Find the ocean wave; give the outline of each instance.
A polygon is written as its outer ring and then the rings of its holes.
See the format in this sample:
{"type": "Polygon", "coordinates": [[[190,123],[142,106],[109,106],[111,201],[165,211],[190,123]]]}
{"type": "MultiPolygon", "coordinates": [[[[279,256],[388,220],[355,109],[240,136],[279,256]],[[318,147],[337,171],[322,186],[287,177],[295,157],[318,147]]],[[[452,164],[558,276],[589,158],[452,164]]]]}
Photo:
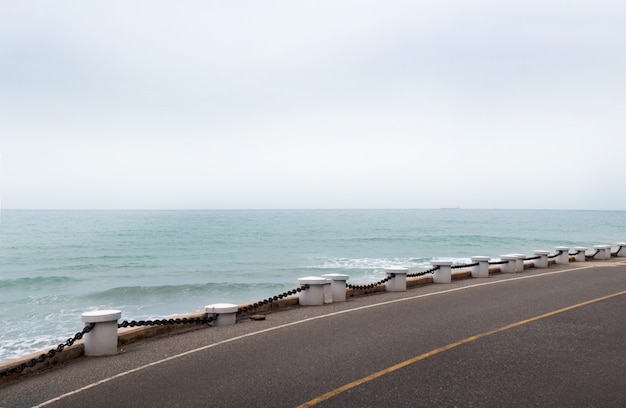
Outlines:
{"type": "Polygon", "coordinates": [[[153,259],[155,256],[151,255],[127,253],[123,253],[125,254],[113,255],[109,254],[77,256],[70,256],[64,259],[71,261],[80,261],[103,260],[115,260],[122,259],[120,260],[137,259],[153,259]]]}
{"type": "Polygon", "coordinates": [[[85,299],[94,302],[126,302],[130,299],[135,299],[156,298],[164,300],[169,300],[184,297],[197,297],[204,296],[208,298],[219,294],[224,295],[245,293],[250,292],[269,291],[273,290],[280,291],[289,286],[294,286],[294,283],[247,283],[225,282],[210,282],[212,283],[194,284],[170,285],[140,286],[124,286],[112,288],[107,290],[90,293],[82,296],[85,299]]]}
{"type": "Polygon", "coordinates": [[[310,267],[314,269],[333,269],[358,270],[381,269],[388,267],[405,267],[410,268],[429,267],[431,258],[327,258],[325,259],[321,259],[319,264],[310,267]]]}
{"type": "Polygon", "coordinates": [[[156,263],[151,264],[128,262],[120,264],[110,263],[80,263],[76,264],[66,263],[62,265],[41,267],[37,269],[39,272],[46,271],[52,272],[57,271],[79,271],[102,270],[108,269],[115,270],[122,269],[120,270],[129,269],[142,269],[159,267],[156,263]]]}
{"type": "Polygon", "coordinates": [[[352,243],[357,243],[361,242],[366,243],[370,242],[379,243],[386,243],[384,244],[393,243],[411,241],[413,241],[415,238],[411,236],[400,236],[386,235],[382,237],[380,236],[372,236],[354,237],[336,238],[331,240],[336,241],[346,241],[352,243]]]}
{"type": "Polygon", "coordinates": [[[16,295],[16,298],[8,298],[6,302],[4,298],[0,303],[9,304],[17,306],[23,306],[29,309],[34,307],[43,306],[58,307],[61,305],[73,304],[80,296],[69,294],[54,294],[38,295],[32,294],[27,296],[22,296],[16,295]]]}
{"type": "Polygon", "coordinates": [[[64,286],[71,283],[80,281],[83,279],[78,279],[66,276],[37,276],[35,277],[26,277],[0,280],[0,289],[7,289],[20,291],[23,290],[34,290],[43,288],[50,289],[61,286],[64,286]]]}
{"type": "Polygon", "coordinates": [[[323,259],[317,264],[309,268],[313,274],[340,273],[349,275],[348,283],[355,284],[362,284],[375,282],[380,280],[386,276],[384,269],[390,267],[404,267],[408,269],[409,273],[413,273],[427,270],[432,268],[431,260],[446,260],[451,261],[455,264],[467,264],[471,262],[471,258],[449,258],[438,257],[434,258],[327,258],[323,259]]]}

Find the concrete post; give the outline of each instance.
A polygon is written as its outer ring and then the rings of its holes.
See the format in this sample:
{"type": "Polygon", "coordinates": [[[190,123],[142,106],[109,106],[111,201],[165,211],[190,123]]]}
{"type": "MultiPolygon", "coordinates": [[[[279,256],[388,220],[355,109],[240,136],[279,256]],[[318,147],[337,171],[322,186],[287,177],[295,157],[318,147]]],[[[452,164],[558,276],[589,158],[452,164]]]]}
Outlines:
{"type": "Polygon", "coordinates": [[[604,245],[604,259],[606,260],[610,260],[611,256],[611,245],[604,245]]]}
{"type": "Polygon", "coordinates": [[[604,245],[595,245],[593,246],[594,252],[593,259],[596,260],[600,260],[604,259],[604,245]]]}
{"type": "Polygon", "coordinates": [[[522,254],[511,254],[511,255],[516,257],[515,270],[516,273],[523,272],[524,268],[524,261],[526,257],[526,255],[522,254]]]}
{"type": "Polygon", "coordinates": [[[569,247],[561,246],[555,248],[555,250],[559,253],[555,259],[555,263],[558,264],[569,264],[569,247]]]}
{"type": "Polygon", "coordinates": [[[207,317],[213,317],[214,319],[210,324],[214,326],[223,326],[232,325],[236,323],[236,313],[239,307],[235,304],[225,303],[218,303],[205,306],[205,310],[207,314],[207,317]]]}
{"type": "Polygon", "coordinates": [[[541,250],[535,250],[534,253],[535,256],[539,256],[539,259],[534,260],[534,264],[535,268],[547,268],[548,266],[548,256],[550,252],[551,251],[541,250]]]}
{"type": "Polygon", "coordinates": [[[440,267],[434,272],[433,277],[433,283],[451,283],[451,269],[452,261],[435,260],[430,262],[434,266],[440,267]]]}
{"type": "Polygon", "coordinates": [[[586,252],[587,248],[578,246],[573,248],[573,249],[578,252],[574,255],[574,260],[577,262],[585,262],[586,258],[586,252]]]}
{"type": "Polygon", "coordinates": [[[408,268],[400,267],[389,267],[384,269],[387,276],[395,275],[385,285],[385,291],[395,292],[398,291],[406,291],[406,276],[408,272],[408,268]]]}
{"type": "Polygon", "coordinates": [[[506,263],[500,265],[500,269],[502,273],[515,273],[517,269],[517,263],[518,257],[515,255],[510,254],[506,255],[501,255],[500,258],[502,261],[506,261],[506,263]]]}
{"type": "Polygon", "coordinates": [[[600,260],[606,260],[610,259],[610,252],[611,246],[609,245],[595,245],[593,248],[598,252],[594,255],[593,259],[600,260]],[[608,252],[608,257],[607,255],[608,252]]]}
{"type": "Polygon", "coordinates": [[[299,278],[298,283],[303,287],[309,284],[309,288],[299,293],[299,304],[307,306],[317,306],[333,302],[331,286],[331,281],[325,278],[316,276],[309,276],[307,277],[299,278]]]}
{"type": "Polygon", "coordinates": [[[471,258],[472,263],[479,263],[475,266],[472,266],[471,271],[471,277],[478,278],[489,277],[489,263],[490,257],[486,256],[475,256],[471,258]]]}
{"type": "Polygon", "coordinates": [[[618,249],[616,255],[618,257],[626,257],[626,243],[622,242],[618,242],[620,243],[617,243],[618,249]]]}
{"type": "Polygon", "coordinates": [[[325,274],[321,276],[328,279],[331,281],[332,302],[344,302],[346,299],[346,282],[350,276],[343,274],[339,274],[333,273],[331,274],[325,274]]]}
{"type": "Polygon", "coordinates": [[[117,348],[118,338],[117,334],[118,328],[118,321],[121,316],[121,311],[117,310],[96,310],[98,311],[83,312],[80,319],[87,325],[93,323],[95,324],[92,330],[84,336],[84,348],[86,356],[102,356],[113,355],[117,353],[117,348]]]}

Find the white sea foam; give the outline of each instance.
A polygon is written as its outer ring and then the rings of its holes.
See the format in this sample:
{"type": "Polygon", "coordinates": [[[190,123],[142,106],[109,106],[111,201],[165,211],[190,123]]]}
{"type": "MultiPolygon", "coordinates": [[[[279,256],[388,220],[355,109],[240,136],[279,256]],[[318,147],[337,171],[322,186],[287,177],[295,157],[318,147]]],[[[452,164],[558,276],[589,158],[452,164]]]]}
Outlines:
{"type": "Polygon", "coordinates": [[[329,258],[327,259],[321,260],[321,263],[313,266],[313,268],[324,269],[343,269],[347,270],[356,269],[383,269],[387,267],[398,267],[402,266],[411,268],[425,266],[428,264],[428,260],[418,260],[410,258],[329,258]]]}
{"type": "Polygon", "coordinates": [[[436,259],[441,260],[449,260],[456,264],[461,264],[470,263],[470,258],[382,258],[327,258],[311,268],[324,269],[342,269],[349,270],[353,269],[362,270],[382,270],[388,267],[405,267],[411,270],[428,269],[432,266],[431,261],[436,259]]]}

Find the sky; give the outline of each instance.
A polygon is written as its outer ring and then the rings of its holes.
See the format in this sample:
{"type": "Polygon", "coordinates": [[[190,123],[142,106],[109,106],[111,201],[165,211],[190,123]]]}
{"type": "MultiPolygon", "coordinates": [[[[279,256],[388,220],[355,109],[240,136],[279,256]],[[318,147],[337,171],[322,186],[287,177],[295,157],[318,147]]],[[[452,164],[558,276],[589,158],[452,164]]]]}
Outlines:
{"type": "Polygon", "coordinates": [[[2,208],[43,209],[436,208],[443,207],[626,210],[624,186],[626,147],[626,5],[623,1],[481,0],[183,1],[66,1],[0,0],[0,194],[2,208]]]}

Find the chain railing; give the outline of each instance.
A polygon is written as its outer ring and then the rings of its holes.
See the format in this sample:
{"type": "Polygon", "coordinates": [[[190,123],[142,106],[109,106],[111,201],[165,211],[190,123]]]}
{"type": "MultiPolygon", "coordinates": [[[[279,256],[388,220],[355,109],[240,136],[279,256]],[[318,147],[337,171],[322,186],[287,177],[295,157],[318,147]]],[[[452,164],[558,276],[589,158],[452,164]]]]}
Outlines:
{"type": "MultiPolygon", "coordinates": [[[[358,285],[346,284],[347,289],[362,290],[372,289],[385,283],[395,277],[395,273],[391,273],[390,275],[383,279],[377,282],[363,285],[358,285]]],[[[408,278],[419,277],[424,276],[428,274],[432,274],[441,267],[438,265],[432,268],[427,270],[414,273],[407,273],[406,276],[408,278]]],[[[463,264],[455,265],[451,266],[452,269],[456,269],[472,267],[478,265],[478,263],[472,263],[470,264],[463,264]]]]}
{"type": "Polygon", "coordinates": [[[285,292],[281,294],[258,301],[246,306],[237,309],[237,314],[240,314],[258,309],[262,306],[267,305],[282,299],[296,294],[305,290],[309,289],[310,285],[306,284],[295,289],[285,292]]]}
{"type": "Polygon", "coordinates": [[[469,264],[461,264],[453,265],[452,264],[451,269],[458,269],[469,268],[474,266],[478,266],[480,264],[477,262],[469,264]]]}
{"type": "Polygon", "coordinates": [[[407,277],[417,277],[424,276],[430,273],[431,274],[432,274],[441,267],[439,266],[434,266],[433,268],[423,271],[410,274],[407,274],[407,277]]]}
{"type": "Polygon", "coordinates": [[[361,290],[372,289],[383,284],[384,284],[390,280],[395,277],[395,273],[391,273],[390,275],[383,279],[377,282],[369,284],[362,285],[358,285],[346,284],[346,288],[357,290],[361,290]]]}
{"type": "Polygon", "coordinates": [[[46,360],[53,357],[58,353],[62,352],[65,348],[73,345],[78,340],[82,339],[85,334],[90,332],[96,324],[92,323],[85,326],[82,331],[78,332],[72,338],[68,338],[65,343],[59,344],[57,347],[50,350],[46,353],[40,355],[36,358],[33,358],[26,362],[20,364],[20,365],[4,370],[0,371],[0,377],[9,376],[21,372],[27,368],[30,368],[42,363],[46,360]]]}
{"type": "MultiPolygon", "coordinates": [[[[81,339],[95,327],[95,322],[85,326],[82,331],[75,334],[74,337],[67,339],[65,343],[60,344],[47,352],[18,365],[5,370],[0,371],[0,377],[8,376],[19,373],[28,368],[34,367],[61,352],[67,347],[71,346],[77,341],[81,339]]],[[[216,319],[212,316],[204,316],[206,317],[188,318],[179,318],[152,320],[140,320],[124,321],[118,324],[118,328],[136,327],[143,326],[150,326],[154,325],[158,326],[167,325],[192,324],[207,324],[212,322],[216,319]]]]}
{"type": "Polygon", "coordinates": [[[154,325],[158,326],[165,325],[193,324],[207,324],[215,320],[213,316],[205,316],[207,317],[189,318],[178,318],[166,319],[154,320],[124,321],[118,324],[118,328],[136,327],[143,326],[150,326],[154,325]]]}
{"type": "Polygon", "coordinates": [[[548,255],[548,259],[553,259],[557,257],[563,253],[563,251],[562,250],[558,250],[558,252],[556,254],[552,255],[548,255]]]}

